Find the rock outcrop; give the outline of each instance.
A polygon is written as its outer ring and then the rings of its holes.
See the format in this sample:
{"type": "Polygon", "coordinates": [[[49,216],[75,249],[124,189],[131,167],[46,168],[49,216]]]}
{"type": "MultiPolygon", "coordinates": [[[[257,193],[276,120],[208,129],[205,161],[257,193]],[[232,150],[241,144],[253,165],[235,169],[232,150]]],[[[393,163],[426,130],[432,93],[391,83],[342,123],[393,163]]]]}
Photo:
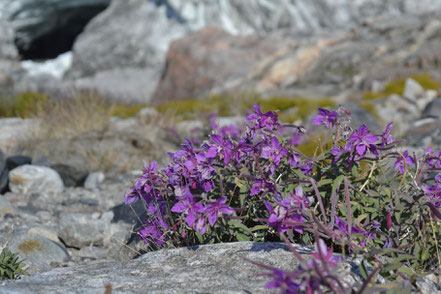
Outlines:
{"type": "Polygon", "coordinates": [[[53,58],[66,51],[69,51],[77,35],[81,32],[88,21],[101,11],[106,8],[111,0],[24,0],[10,1],[6,0],[1,6],[2,11],[1,18],[8,20],[14,29],[15,33],[15,42],[23,58],[30,59],[35,58],[39,59],[48,58],[53,58]]]}

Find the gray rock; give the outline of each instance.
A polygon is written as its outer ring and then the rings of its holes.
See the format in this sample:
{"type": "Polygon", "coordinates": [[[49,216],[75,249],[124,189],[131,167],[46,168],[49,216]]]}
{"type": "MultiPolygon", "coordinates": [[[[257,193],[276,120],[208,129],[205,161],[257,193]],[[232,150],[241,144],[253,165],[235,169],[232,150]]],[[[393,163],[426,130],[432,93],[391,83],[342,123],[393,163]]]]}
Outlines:
{"type": "Polygon", "coordinates": [[[63,181],[65,187],[69,187],[82,186],[86,179],[88,175],[87,171],[78,170],[78,169],[72,166],[65,164],[56,164],[49,166],[53,169],[59,174],[63,181]]]}
{"type": "Polygon", "coordinates": [[[9,176],[9,187],[12,192],[17,193],[61,193],[64,189],[64,185],[62,180],[58,173],[54,170],[48,167],[40,166],[28,165],[24,165],[16,168],[10,171],[9,176]]]}
{"type": "Polygon", "coordinates": [[[407,98],[416,103],[417,99],[423,96],[424,94],[424,88],[416,81],[414,79],[408,78],[405,83],[404,91],[403,92],[403,96],[407,98]]]}
{"type": "Polygon", "coordinates": [[[29,265],[28,272],[32,274],[48,271],[54,267],[53,265],[65,262],[69,260],[69,256],[65,248],[61,245],[52,241],[44,236],[30,233],[25,230],[19,230],[12,235],[9,246],[12,251],[18,253],[21,259],[23,259],[25,264],[29,265]]]}
{"type": "Polygon", "coordinates": [[[3,197],[0,197],[0,217],[2,217],[7,214],[14,215],[16,211],[15,209],[8,200],[3,197]]]}
{"type": "Polygon", "coordinates": [[[137,116],[139,120],[143,123],[151,123],[155,121],[159,117],[159,113],[155,108],[151,107],[145,107],[138,112],[137,116]]]}
{"type": "Polygon", "coordinates": [[[106,8],[110,0],[18,0],[16,1],[3,1],[3,17],[10,21],[15,31],[15,42],[19,49],[21,54],[27,58],[49,58],[54,57],[61,53],[69,50],[76,36],[80,33],[91,18],[101,11],[106,8]]]}
{"type": "Polygon", "coordinates": [[[59,237],[69,246],[80,248],[91,245],[98,246],[103,245],[104,240],[110,229],[110,223],[113,217],[113,212],[104,213],[100,218],[85,214],[79,213],[71,213],[63,215],[60,219],[59,224],[59,237]]]}
{"type": "MultiPolygon", "coordinates": [[[[37,275],[29,279],[1,282],[0,294],[12,293],[17,294],[33,293],[38,294],[54,292],[61,293],[83,293],[88,294],[103,293],[105,288],[111,287],[113,293],[182,293],[267,293],[264,287],[270,278],[258,274],[267,271],[247,261],[243,258],[283,269],[291,269],[296,267],[299,263],[294,254],[288,250],[286,245],[279,243],[262,243],[241,242],[237,243],[227,243],[157,251],[148,253],[137,259],[124,262],[114,262],[67,268],[61,268],[37,275]]],[[[352,285],[361,281],[360,277],[352,271],[353,264],[343,263],[340,273],[344,280],[352,285]]],[[[311,250],[308,246],[293,245],[305,259],[310,257],[311,250]]],[[[433,291],[440,291],[433,282],[427,288],[433,291]]]]}
{"type": "Polygon", "coordinates": [[[0,20],[0,59],[18,60],[18,53],[16,48],[14,44],[14,32],[12,27],[7,22],[0,20]]]}
{"type": "Polygon", "coordinates": [[[6,190],[8,183],[8,170],[6,167],[6,159],[4,154],[0,149],[0,194],[4,192],[6,190]]]}
{"type": "Polygon", "coordinates": [[[104,173],[100,172],[95,172],[89,174],[86,179],[84,185],[85,188],[91,190],[97,189],[99,188],[101,183],[104,181],[105,177],[104,173]]]}
{"type": "Polygon", "coordinates": [[[28,156],[20,155],[16,155],[12,156],[9,156],[6,161],[6,165],[8,169],[8,170],[12,170],[17,167],[24,165],[31,164],[32,160],[32,158],[28,156]]]}
{"type": "Polygon", "coordinates": [[[441,119],[441,100],[439,97],[428,104],[426,106],[422,113],[421,118],[432,118],[441,119]]]}
{"type": "Polygon", "coordinates": [[[19,146],[23,141],[27,140],[32,132],[34,127],[38,124],[38,120],[34,119],[8,118],[0,118],[0,149],[7,155],[16,153],[19,146]]]}

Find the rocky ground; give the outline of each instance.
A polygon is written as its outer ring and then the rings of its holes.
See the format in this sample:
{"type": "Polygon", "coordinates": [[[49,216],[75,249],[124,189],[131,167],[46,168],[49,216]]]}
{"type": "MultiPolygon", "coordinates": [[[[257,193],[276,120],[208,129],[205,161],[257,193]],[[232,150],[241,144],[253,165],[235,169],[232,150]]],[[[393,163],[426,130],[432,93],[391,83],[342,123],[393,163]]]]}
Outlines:
{"type": "MultiPolygon", "coordinates": [[[[325,98],[351,110],[355,126],[365,123],[373,130],[380,131],[389,121],[394,121],[394,135],[405,139],[403,146],[414,151],[429,147],[441,150],[441,11],[441,1],[401,1],[351,0],[283,1],[276,6],[265,0],[237,1],[159,0],[104,0],[60,1],[56,10],[50,0],[28,0],[8,1],[0,1],[0,97],[13,96],[24,91],[36,91],[47,95],[54,100],[67,100],[86,90],[118,103],[159,103],[218,95],[222,98],[250,92],[264,98],[287,97],[314,100],[325,98]],[[22,60],[36,56],[51,58],[70,49],[37,75],[28,71],[39,62],[22,60]],[[61,28],[69,34],[60,44],[56,39],[61,28]],[[50,51],[40,52],[50,42],[50,51]]],[[[133,260],[140,248],[132,234],[133,225],[142,217],[143,207],[131,208],[123,204],[123,195],[142,168],[142,161],[157,160],[163,166],[167,161],[166,153],[176,149],[192,128],[203,126],[200,117],[184,121],[175,121],[172,117],[148,107],[131,118],[110,118],[103,123],[84,119],[85,128],[56,135],[55,127],[62,124],[47,117],[27,118],[0,118],[0,245],[6,244],[27,263],[31,278],[0,284],[0,293],[104,293],[107,284],[108,293],[182,292],[183,285],[191,292],[247,293],[263,291],[264,279],[255,275],[259,268],[243,261],[242,256],[287,268],[296,264],[295,258],[280,244],[222,244],[154,252],[133,260]]],[[[419,282],[424,292],[440,292],[438,277],[433,275],[419,282]]],[[[243,121],[243,117],[221,117],[222,124],[243,121]]],[[[360,276],[345,265],[352,281],[358,281],[360,276]]],[[[295,107],[280,114],[298,113],[299,109],[295,107]]],[[[300,123],[308,127],[312,121],[310,116],[300,123]]],[[[310,248],[302,247],[306,255],[310,248]]]]}

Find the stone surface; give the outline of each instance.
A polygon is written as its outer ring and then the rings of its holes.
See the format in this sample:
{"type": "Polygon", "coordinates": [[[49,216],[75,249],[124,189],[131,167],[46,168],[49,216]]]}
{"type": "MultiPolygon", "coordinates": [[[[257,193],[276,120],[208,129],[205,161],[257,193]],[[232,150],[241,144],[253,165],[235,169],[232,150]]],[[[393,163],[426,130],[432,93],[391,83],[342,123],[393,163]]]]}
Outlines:
{"type": "Polygon", "coordinates": [[[20,0],[12,2],[5,0],[3,6],[3,18],[7,19],[13,26],[15,33],[15,42],[19,48],[20,54],[26,58],[52,58],[70,49],[75,38],[83,29],[90,19],[94,16],[105,8],[111,0],[20,0]]]}
{"type": "Polygon", "coordinates": [[[414,79],[408,78],[406,80],[404,89],[403,94],[404,97],[409,99],[416,103],[417,99],[423,96],[424,94],[424,88],[416,81],[414,79]]]}
{"type": "Polygon", "coordinates": [[[105,177],[104,173],[100,172],[93,172],[95,173],[90,173],[87,177],[84,183],[84,187],[87,189],[91,190],[98,189],[103,181],[104,181],[105,177]]]}
{"type": "Polygon", "coordinates": [[[12,236],[10,240],[10,248],[13,252],[17,252],[19,255],[21,260],[25,260],[25,263],[29,266],[28,270],[31,275],[49,270],[53,267],[52,263],[63,263],[69,260],[69,256],[65,248],[61,245],[35,232],[28,232],[25,230],[17,230],[12,236]]]}
{"type": "MultiPolygon", "coordinates": [[[[264,287],[269,278],[258,274],[267,271],[249,262],[243,258],[284,269],[290,269],[296,267],[299,263],[294,254],[288,250],[286,245],[279,243],[264,243],[238,242],[157,251],[148,253],[135,260],[120,262],[103,263],[78,267],[56,269],[25,280],[0,282],[0,294],[6,293],[23,294],[32,292],[37,294],[50,292],[69,293],[103,293],[105,289],[111,287],[113,293],[188,293],[267,293],[264,287]]],[[[343,263],[340,273],[345,281],[353,285],[361,280],[359,276],[352,271],[354,264],[343,263]]],[[[306,246],[294,245],[301,255],[305,258],[309,258],[312,249],[306,246]]],[[[435,294],[439,289],[434,282],[424,281],[430,291],[435,294]]]]}
{"type": "Polygon", "coordinates": [[[104,244],[103,242],[109,229],[110,223],[113,217],[113,212],[109,212],[104,214],[99,218],[90,215],[78,213],[68,214],[63,215],[60,219],[59,226],[59,237],[69,246],[80,248],[91,245],[99,246],[104,244]]]}
{"type": "Polygon", "coordinates": [[[20,143],[28,139],[31,135],[34,126],[38,124],[38,120],[32,119],[23,119],[13,117],[15,118],[0,118],[0,149],[7,155],[11,155],[17,152],[19,148],[20,143]]]}
{"type": "Polygon", "coordinates": [[[436,98],[438,99],[435,99],[427,105],[426,106],[422,113],[422,118],[426,118],[433,117],[431,118],[441,119],[441,100],[440,98],[436,98]]]}
{"type": "Polygon", "coordinates": [[[0,149],[0,194],[4,193],[8,185],[8,175],[9,171],[6,167],[6,158],[3,152],[0,149]]]}
{"type": "Polygon", "coordinates": [[[15,214],[15,209],[8,200],[3,197],[0,197],[0,217],[2,217],[8,214],[12,215],[15,214]]]}
{"type": "Polygon", "coordinates": [[[6,161],[6,167],[10,170],[23,165],[31,164],[32,162],[32,158],[28,156],[20,155],[15,155],[13,156],[9,156],[6,161]]]}
{"type": "Polygon", "coordinates": [[[9,176],[9,187],[12,192],[17,193],[61,193],[64,189],[64,185],[62,180],[58,173],[54,170],[48,167],[40,166],[28,165],[24,165],[16,168],[10,171],[9,176]]]}
{"type": "Polygon", "coordinates": [[[84,183],[88,175],[88,172],[83,170],[79,170],[76,168],[72,166],[65,164],[55,164],[50,166],[53,169],[59,174],[63,181],[65,187],[69,187],[82,186],[84,183]]]}
{"type": "Polygon", "coordinates": [[[207,28],[191,34],[172,43],[168,52],[165,71],[154,95],[154,102],[160,102],[205,96],[212,90],[245,77],[261,61],[267,56],[277,51],[284,42],[280,35],[272,35],[267,37],[249,36],[245,37],[233,36],[219,29],[207,28]]]}

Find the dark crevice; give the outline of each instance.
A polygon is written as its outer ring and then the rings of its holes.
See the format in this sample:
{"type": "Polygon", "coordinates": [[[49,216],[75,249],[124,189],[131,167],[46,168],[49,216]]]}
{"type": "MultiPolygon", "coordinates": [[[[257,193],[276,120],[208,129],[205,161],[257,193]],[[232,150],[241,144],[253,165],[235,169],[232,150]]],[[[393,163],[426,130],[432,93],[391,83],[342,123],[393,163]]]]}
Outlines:
{"type": "Polygon", "coordinates": [[[84,29],[84,28],[91,19],[106,8],[106,6],[100,5],[98,6],[87,7],[87,9],[74,9],[57,11],[57,18],[54,20],[56,23],[51,30],[37,38],[25,46],[24,42],[20,38],[20,32],[18,32],[15,43],[23,60],[31,59],[35,60],[42,59],[52,59],[63,53],[71,50],[76,38],[84,29]]]}

